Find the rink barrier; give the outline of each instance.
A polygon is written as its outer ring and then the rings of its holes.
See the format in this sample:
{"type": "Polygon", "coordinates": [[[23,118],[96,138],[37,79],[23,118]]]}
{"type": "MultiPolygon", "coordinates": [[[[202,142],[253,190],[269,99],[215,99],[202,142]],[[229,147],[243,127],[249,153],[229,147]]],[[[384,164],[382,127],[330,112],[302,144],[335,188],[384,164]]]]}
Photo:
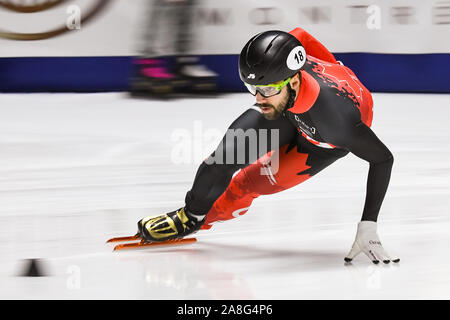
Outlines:
{"type": "MultiPolygon", "coordinates": [[[[117,57],[34,57],[0,58],[0,92],[95,92],[128,91],[130,84],[133,56],[119,56],[117,57]]],[[[446,93],[450,92],[450,82],[448,78],[450,74],[450,54],[445,53],[435,54],[386,54],[364,53],[335,53],[336,58],[352,69],[371,92],[417,92],[446,93]]],[[[218,83],[219,90],[225,92],[239,92],[246,91],[237,73],[238,55],[206,55],[201,57],[201,62],[219,74],[218,83]]]]}

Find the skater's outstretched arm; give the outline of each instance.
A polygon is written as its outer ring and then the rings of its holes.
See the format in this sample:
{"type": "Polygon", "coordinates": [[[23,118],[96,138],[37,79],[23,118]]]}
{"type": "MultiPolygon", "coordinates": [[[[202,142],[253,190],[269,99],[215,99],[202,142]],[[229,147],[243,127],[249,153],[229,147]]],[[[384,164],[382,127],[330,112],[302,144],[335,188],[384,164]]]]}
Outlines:
{"type": "Polygon", "coordinates": [[[197,172],[192,188],[186,195],[186,207],[189,212],[200,215],[206,214],[210,209],[214,203],[227,188],[235,172],[249,165],[268,152],[281,146],[289,143],[295,139],[297,133],[295,127],[284,117],[280,117],[275,120],[268,120],[256,109],[249,109],[242,114],[237,120],[232,123],[229,129],[216,150],[212,153],[210,157],[201,164],[197,172]],[[244,143],[238,142],[243,136],[252,138],[246,138],[244,143]],[[273,143],[278,134],[278,140],[273,143]]]}
{"type": "Polygon", "coordinates": [[[366,221],[371,221],[376,222],[383,201],[389,184],[394,158],[389,149],[384,145],[370,128],[363,123],[359,122],[351,128],[344,136],[338,138],[343,141],[335,141],[360,158],[369,162],[370,166],[367,182],[366,197],[365,204],[361,220],[366,221]]]}
{"type": "Polygon", "coordinates": [[[364,208],[361,220],[358,225],[356,237],[351,249],[345,259],[346,263],[352,261],[356,256],[362,252],[376,264],[383,260],[384,263],[395,262],[400,262],[399,258],[388,254],[382,245],[377,232],[377,218],[389,184],[394,158],[389,149],[382,143],[371,129],[365,123],[360,122],[355,125],[349,127],[349,130],[335,140],[336,144],[344,147],[360,158],[369,162],[370,166],[367,182],[366,195],[364,208]]]}

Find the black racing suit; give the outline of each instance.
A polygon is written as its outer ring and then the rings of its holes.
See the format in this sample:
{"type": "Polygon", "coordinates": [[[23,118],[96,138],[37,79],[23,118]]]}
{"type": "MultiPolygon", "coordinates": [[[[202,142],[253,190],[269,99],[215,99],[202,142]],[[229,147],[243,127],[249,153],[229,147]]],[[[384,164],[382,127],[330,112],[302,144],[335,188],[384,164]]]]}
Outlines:
{"type": "MultiPolygon", "coordinates": [[[[297,145],[299,151],[310,154],[308,165],[311,176],[339,158],[350,152],[369,163],[370,167],[367,182],[366,197],[362,220],[376,221],[389,183],[393,161],[393,155],[385,145],[381,142],[370,128],[372,120],[372,99],[370,93],[358,80],[351,70],[340,64],[327,62],[308,56],[308,60],[301,74],[300,90],[294,102],[289,105],[282,116],[275,120],[266,120],[261,113],[250,108],[231,124],[230,129],[269,129],[279,129],[279,146],[288,145],[297,145]]],[[[242,153],[246,154],[244,162],[201,164],[198,170],[191,190],[186,194],[186,210],[198,215],[207,214],[215,202],[226,189],[236,171],[246,167],[257,160],[251,156],[249,143],[242,145],[235,143],[228,146],[225,137],[212,155],[213,156],[220,151],[225,155],[231,152],[235,155],[242,153]]],[[[263,156],[267,151],[263,148],[258,151],[257,157],[263,156]]],[[[266,142],[272,151],[270,133],[266,142]]]]}

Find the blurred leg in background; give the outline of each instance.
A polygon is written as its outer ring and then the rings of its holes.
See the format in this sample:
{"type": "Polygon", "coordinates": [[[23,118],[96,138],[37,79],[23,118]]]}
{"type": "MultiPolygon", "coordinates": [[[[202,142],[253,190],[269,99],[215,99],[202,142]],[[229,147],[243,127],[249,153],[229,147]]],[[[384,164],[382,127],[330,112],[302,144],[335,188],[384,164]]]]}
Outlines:
{"type": "Polygon", "coordinates": [[[211,92],[216,90],[216,82],[217,74],[201,63],[199,57],[191,54],[195,39],[194,21],[195,15],[195,8],[198,0],[153,0],[148,2],[143,35],[143,41],[140,52],[140,56],[135,59],[131,89],[132,93],[144,93],[160,95],[179,92],[211,92]]]}

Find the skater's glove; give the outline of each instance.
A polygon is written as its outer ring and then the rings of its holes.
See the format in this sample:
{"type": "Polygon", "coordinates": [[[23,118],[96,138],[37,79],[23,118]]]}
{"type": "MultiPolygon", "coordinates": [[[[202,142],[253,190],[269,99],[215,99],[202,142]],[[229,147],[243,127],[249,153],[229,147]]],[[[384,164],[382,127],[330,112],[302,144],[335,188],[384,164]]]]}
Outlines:
{"type": "Polygon", "coordinates": [[[391,257],[387,254],[382,245],[377,233],[377,223],[370,221],[361,221],[358,225],[356,237],[352,247],[349,253],[345,259],[346,262],[349,262],[360,253],[362,252],[371,259],[373,263],[377,264],[381,261],[387,264],[391,261],[396,263],[400,261],[400,259],[391,257]]]}

